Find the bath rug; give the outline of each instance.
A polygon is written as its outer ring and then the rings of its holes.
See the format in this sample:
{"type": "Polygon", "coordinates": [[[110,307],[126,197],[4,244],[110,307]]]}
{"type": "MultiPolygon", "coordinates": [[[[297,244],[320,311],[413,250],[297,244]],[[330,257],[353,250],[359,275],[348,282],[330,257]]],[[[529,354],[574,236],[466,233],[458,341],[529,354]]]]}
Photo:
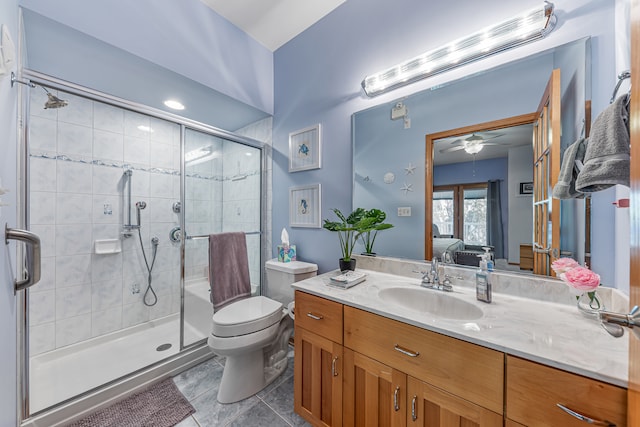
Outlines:
{"type": "Polygon", "coordinates": [[[68,425],[67,427],[169,427],[174,426],[196,411],[178,389],[170,377],[128,397],[106,408],[100,410],[80,420],[68,425]]]}

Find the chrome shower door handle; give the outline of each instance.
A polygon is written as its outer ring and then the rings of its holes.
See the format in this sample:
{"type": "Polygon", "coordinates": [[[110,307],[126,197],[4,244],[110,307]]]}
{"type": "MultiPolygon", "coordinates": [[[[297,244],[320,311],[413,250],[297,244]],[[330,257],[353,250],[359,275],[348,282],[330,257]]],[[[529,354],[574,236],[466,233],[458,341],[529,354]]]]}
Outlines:
{"type": "Polygon", "coordinates": [[[9,228],[5,223],[5,243],[8,244],[10,240],[17,240],[26,243],[26,278],[22,280],[16,279],[14,285],[14,293],[34,285],[40,280],[41,274],[41,251],[40,238],[35,234],[26,230],[9,228]]]}

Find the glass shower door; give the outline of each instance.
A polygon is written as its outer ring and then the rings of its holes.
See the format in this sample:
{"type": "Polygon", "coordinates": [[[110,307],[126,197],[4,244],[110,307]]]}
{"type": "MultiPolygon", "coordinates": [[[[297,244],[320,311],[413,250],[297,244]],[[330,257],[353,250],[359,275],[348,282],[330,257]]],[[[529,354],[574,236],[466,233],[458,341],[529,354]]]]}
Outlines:
{"type": "Polygon", "coordinates": [[[185,182],[184,197],[185,274],[184,301],[184,346],[189,345],[208,337],[211,330],[212,305],[210,301],[208,236],[215,233],[241,231],[246,233],[249,268],[253,294],[259,294],[261,282],[261,180],[262,150],[244,143],[188,128],[185,132],[184,165],[185,182]]]}

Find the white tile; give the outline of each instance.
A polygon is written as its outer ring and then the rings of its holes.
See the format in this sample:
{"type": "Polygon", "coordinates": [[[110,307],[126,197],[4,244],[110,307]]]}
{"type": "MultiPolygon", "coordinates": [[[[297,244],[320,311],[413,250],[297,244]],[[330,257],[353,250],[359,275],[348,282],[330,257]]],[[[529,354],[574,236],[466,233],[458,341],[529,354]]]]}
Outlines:
{"type": "Polygon", "coordinates": [[[98,159],[110,161],[115,161],[122,162],[124,158],[124,138],[122,134],[94,129],[93,132],[93,155],[94,159],[98,159]]]}
{"type": "Polygon", "coordinates": [[[40,240],[41,248],[41,257],[54,257],[56,254],[56,233],[54,225],[32,225],[29,230],[39,236],[40,240]]]}
{"type": "Polygon", "coordinates": [[[179,135],[179,125],[161,119],[153,118],[149,118],[149,125],[154,131],[149,135],[151,140],[167,144],[175,144],[175,142],[179,142],[179,139],[175,137],[179,135]]]}
{"type": "Polygon", "coordinates": [[[122,272],[123,268],[122,263],[122,253],[117,253],[113,254],[92,254],[92,283],[117,279],[121,281],[122,279],[122,272]]]}
{"type": "Polygon", "coordinates": [[[90,285],[91,281],[91,254],[81,254],[83,255],[63,256],[59,256],[55,258],[57,263],[56,270],[56,288],[62,288],[81,284],[90,285]]]}
{"type": "Polygon", "coordinates": [[[92,312],[91,311],[91,288],[87,286],[70,286],[72,287],[61,288],[56,290],[55,306],[56,308],[56,320],[65,319],[92,312]]]}
{"type": "Polygon", "coordinates": [[[104,310],[118,306],[122,306],[122,281],[120,277],[104,281],[96,281],[92,283],[92,304],[91,302],[92,312],[104,310]]]}
{"type": "Polygon", "coordinates": [[[149,165],[150,149],[150,144],[147,139],[137,138],[127,135],[124,136],[124,162],[138,165],[147,166],[149,165]]]}
{"type": "Polygon", "coordinates": [[[55,349],[56,342],[55,337],[55,323],[51,322],[46,324],[30,327],[29,344],[29,352],[31,357],[55,349]]]}
{"type": "MultiPolygon", "coordinates": [[[[149,197],[150,189],[150,173],[145,171],[135,170],[132,176],[132,195],[137,198],[143,198],[143,200],[149,197]]],[[[134,204],[137,200],[134,200],[134,204]]]]}
{"type": "Polygon", "coordinates": [[[124,328],[140,324],[149,320],[149,307],[146,306],[141,302],[136,303],[123,306],[123,316],[122,320],[124,328]]]}
{"type": "Polygon", "coordinates": [[[122,223],[123,219],[126,219],[126,214],[122,209],[121,204],[123,197],[116,195],[93,195],[93,223],[122,223]]]}
{"type": "Polygon", "coordinates": [[[173,198],[173,186],[174,176],[166,174],[156,173],[151,175],[150,184],[150,197],[167,198],[173,198]]]}
{"type": "Polygon", "coordinates": [[[92,205],[93,199],[90,194],[78,194],[58,193],[56,200],[56,224],[88,224],[92,223],[92,205]]]}
{"type": "Polygon", "coordinates": [[[92,336],[98,336],[121,329],[122,325],[122,306],[118,306],[107,310],[95,312],[92,313],[92,336]]]}
{"type": "Polygon", "coordinates": [[[55,192],[57,187],[57,173],[56,175],[57,164],[56,160],[38,158],[30,157],[30,177],[31,181],[30,183],[31,191],[36,191],[55,192]]]}
{"type": "Polygon", "coordinates": [[[31,152],[36,151],[43,151],[51,153],[56,153],[57,127],[57,121],[46,118],[36,116],[32,116],[29,125],[30,125],[29,134],[29,147],[31,152]]]}
{"type": "Polygon", "coordinates": [[[37,285],[31,288],[34,292],[46,291],[50,290],[55,289],[56,261],[56,257],[41,257],[41,276],[40,280],[37,285]]]}
{"type": "Polygon", "coordinates": [[[92,190],[92,166],[88,164],[77,163],[69,161],[58,161],[57,170],[57,192],[70,193],[91,194],[92,190]]]}
{"type": "Polygon", "coordinates": [[[124,125],[124,131],[125,135],[133,136],[138,138],[149,139],[149,133],[139,127],[150,127],[149,117],[145,115],[131,111],[125,110],[124,125]]]}
{"type": "Polygon", "coordinates": [[[89,127],[93,127],[93,102],[85,98],[67,93],[60,92],[58,97],[69,102],[66,107],[58,109],[58,118],[59,122],[65,122],[89,127]]]}
{"type": "Polygon", "coordinates": [[[89,313],[83,315],[66,319],[58,320],[55,325],[56,348],[58,348],[85,340],[91,338],[91,314],[89,313]]]}
{"type": "Polygon", "coordinates": [[[150,153],[149,162],[152,167],[163,168],[174,168],[173,158],[174,160],[174,151],[172,145],[154,142],[150,147],[150,153]]]}
{"type": "Polygon", "coordinates": [[[89,159],[92,155],[93,144],[92,143],[92,129],[89,127],[68,123],[59,122],[57,132],[57,143],[58,153],[73,156],[82,156],[89,159]]]}
{"type": "Polygon", "coordinates": [[[160,222],[164,223],[171,222],[175,219],[175,215],[172,209],[172,206],[175,200],[171,199],[149,198],[147,204],[147,208],[141,213],[144,215],[145,225],[147,221],[156,222],[160,222]]]}
{"type": "Polygon", "coordinates": [[[55,233],[56,255],[58,256],[84,254],[88,254],[92,252],[93,247],[92,234],[92,226],[88,224],[86,225],[60,225],[55,227],[55,233]]]}
{"type": "Polygon", "coordinates": [[[93,183],[93,194],[99,194],[117,196],[122,196],[125,192],[127,179],[124,175],[123,169],[105,166],[93,165],[92,169],[93,183]]]}
{"type": "Polygon", "coordinates": [[[45,323],[55,321],[56,315],[56,307],[55,290],[49,290],[51,291],[35,292],[30,292],[29,299],[29,326],[36,326],[45,323]]]}
{"type": "Polygon", "coordinates": [[[122,134],[124,133],[124,110],[120,108],[101,103],[96,101],[94,104],[94,128],[111,132],[122,134]]]}
{"type": "MultiPolygon", "coordinates": [[[[169,294],[165,294],[163,295],[159,295],[156,304],[150,307],[149,315],[151,320],[156,319],[167,316],[171,314],[172,304],[172,296],[169,294]]],[[[154,300],[152,296],[148,296],[148,301],[152,301],[154,300]]]]}
{"type": "Polygon", "coordinates": [[[122,228],[120,224],[116,223],[110,224],[112,223],[106,224],[94,224],[92,231],[92,247],[91,251],[94,252],[94,244],[95,240],[102,239],[117,239],[121,238],[121,234],[122,228]]]}
{"type": "Polygon", "coordinates": [[[56,193],[49,192],[30,191],[30,224],[34,225],[55,224],[56,220],[56,211],[55,207],[56,193]]]}

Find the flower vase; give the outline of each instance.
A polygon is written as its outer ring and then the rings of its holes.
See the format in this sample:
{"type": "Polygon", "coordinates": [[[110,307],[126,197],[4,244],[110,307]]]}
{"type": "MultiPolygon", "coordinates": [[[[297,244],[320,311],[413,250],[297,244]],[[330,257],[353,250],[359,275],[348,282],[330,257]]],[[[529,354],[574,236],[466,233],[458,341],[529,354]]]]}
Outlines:
{"type": "Polygon", "coordinates": [[[602,298],[598,296],[596,291],[592,291],[590,292],[586,292],[577,297],[577,306],[579,311],[588,317],[598,318],[598,313],[606,309],[603,303],[602,298]]]}

